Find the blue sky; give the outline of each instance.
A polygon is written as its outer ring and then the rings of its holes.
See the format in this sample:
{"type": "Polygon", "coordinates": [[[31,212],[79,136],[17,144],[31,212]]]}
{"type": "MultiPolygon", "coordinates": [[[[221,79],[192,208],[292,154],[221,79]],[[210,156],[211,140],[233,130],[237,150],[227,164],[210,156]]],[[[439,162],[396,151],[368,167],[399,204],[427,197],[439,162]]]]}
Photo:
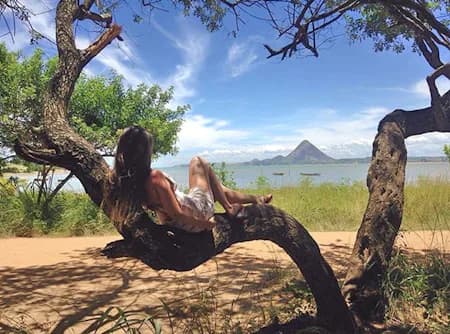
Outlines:
{"type": "MultiPolygon", "coordinates": [[[[371,146],[379,120],[387,113],[397,108],[412,109],[429,106],[429,97],[424,78],[431,70],[423,58],[409,51],[399,55],[391,52],[373,53],[371,41],[351,45],[344,35],[319,51],[319,58],[298,56],[282,61],[278,59],[266,59],[267,53],[261,44],[280,45],[270,27],[262,22],[248,18],[235,39],[230,32],[235,28],[232,19],[227,20],[222,30],[209,34],[196,18],[184,17],[167,5],[168,11],[155,11],[140,24],[134,24],[126,7],[119,9],[114,19],[124,27],[123,42],[113,41],[86,69],[86,73],[107,75],[112,70],[122,75],[130,85],[135,86],[141,82],[148,84],[157,83],[163,87],[174,86],[175,96],[171,106],[190,103],[191,109],[186,115],[178,141],[179,153],[175,156],[161,157],[155,166],[169,166],[188,162],[191,156],[200,154],[211,161],[235,162],[287,154],[305,138],[334,158],[363,157],[371,155],[371,146]]],[[[450,134],[433,133],[407,139],[407,147],[410,155],[442,155],[443,144],[450,143],[450,134]]],[[[24,1],[31,4],[36,15],[32,19],[36,29],[54,41],[54,15],[55,1],[24,1]]],[[[31,51],[26,32],[19,26],[13,43],[8,36],[1,38],[11,49],[31,51]]],[[[79,26],[77,44],[82,49],[97,35],[79,26]]],[[[51,57],[55,52],[55,46],[43,40],[40,44],[51,57]]],[[[442,92],[450,89],[449,80],[438,83],[442,92]]],[[[334,26],[337,35],[343,31],[343,26],[334,26]]],[[[442,59],[450,62],[450,53],[444,53],[442,59]]]]}

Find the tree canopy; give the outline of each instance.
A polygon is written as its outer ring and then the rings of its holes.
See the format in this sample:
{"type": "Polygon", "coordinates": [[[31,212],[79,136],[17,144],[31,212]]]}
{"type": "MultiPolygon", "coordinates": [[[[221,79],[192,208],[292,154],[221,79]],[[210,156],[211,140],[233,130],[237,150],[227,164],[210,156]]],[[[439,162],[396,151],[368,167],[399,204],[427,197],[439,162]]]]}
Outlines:
{"type": "MultiPolygon", "coordinates": [[[[125,85],[122,77],[112,73],[109,77],[99,76],[90,77],[82,74],[77,82],[70,102],[68,115],[70,123],[77,132],[92,143],[99,150],[104,154],[111,155],[121,131],[131,124],[141,125],[154,135],[155,142],[155,156],[175,153],[177,136],[181,126],[184,114],[189,106],[179,106],[173,109],[168,106],[173,96],[173,87],[165,91],[156,85],[149,86],[142,84],[134,88],[125,85]]],[[[51,77],[54,73],[57,62],[56,57],[45,61],[42,50],[38,49],[28,58],[22,57],[19,53],[9,52],[4,45],[0,43],[0,146],[12,147],[19,136],[31,137],[34,129],[39,128],[42,124],[42,103],[43,93],[46,88],[51,77]]]]}

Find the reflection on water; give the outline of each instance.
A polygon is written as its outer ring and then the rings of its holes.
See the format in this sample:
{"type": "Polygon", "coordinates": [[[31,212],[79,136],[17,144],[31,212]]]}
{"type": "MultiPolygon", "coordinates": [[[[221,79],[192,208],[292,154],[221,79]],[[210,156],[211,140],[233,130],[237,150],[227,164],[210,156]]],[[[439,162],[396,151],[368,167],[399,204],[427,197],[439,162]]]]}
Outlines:
{"type": "MultiPolygon", "coordinates": [[[[316,184],[325,182],[344,183],[349,183],[357,181],[365,182],[369,164],[355,163],[353,164],[327,164],[305,165],[284,165],[262,166],[227,165],[227,169],[233,172],[233,176],[236,183],[239,188],[248,188],[255,187],[255,181],[260,176],[266,177],[272,187],[293,186],[298,185],[302,178],[308,177],[316,184]],[[313,176],[306,176],[301,174],[317,174],[313,176]]],[[[407,182],[414,182],[419,177],[441,177],[446,179],[450,179],[450,164],[447,162],[408,162],[406,170],[406,178],[407,182]]],[[[188,166],[176,167],[160,168],[175,179],[182,190],[188,188],[188,166]]],[[[81,183],[74,177],[62,188],[71,191],[83,191],[81,183]]],[[[59,182],[55,182],[63,179],[68,173],[55,173],[54,186],[59,182]]],[[[26,175],[20,175],[20,178],[31,182],[35,177],[35,173],[26,175]]]]}

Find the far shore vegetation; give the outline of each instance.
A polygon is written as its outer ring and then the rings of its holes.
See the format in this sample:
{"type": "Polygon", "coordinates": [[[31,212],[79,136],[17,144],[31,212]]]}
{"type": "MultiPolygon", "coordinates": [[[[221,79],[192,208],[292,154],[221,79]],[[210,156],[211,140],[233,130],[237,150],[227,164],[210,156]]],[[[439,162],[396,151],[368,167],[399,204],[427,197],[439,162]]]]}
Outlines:
{"type": "MultiPolygon", "coordinates": [[[[73,192],[61,191],[49,200],[51,192],[48,188],[40,189],[38,184],[28,184],[3,177],[0,181],[0,237],[65,236],[100,235],[115,233],[114,227],[87,195],[73,192]]],[[[252,184],[252,188],[241,190],[261,194],[271,192],[274,196],[273,204],[296,218],[310,231],[356,231],[360,224],[368,199],[368,190],[363,182],[324,183],[315,186],[310,178],[306,177],[300,180],[298,185],[293,187],[271,188],[267,179],[260,176],[252,184]]],[[[419,178],[416,182],[407,184],[405,188],[405,207],[402,226],[402,230],[450,230],[450,180],[443,178],[419,178]]],[[[227,172],[224,166],[218,166],[219,174],[229,186],[235,185],[232,174],[227,172]]]]}

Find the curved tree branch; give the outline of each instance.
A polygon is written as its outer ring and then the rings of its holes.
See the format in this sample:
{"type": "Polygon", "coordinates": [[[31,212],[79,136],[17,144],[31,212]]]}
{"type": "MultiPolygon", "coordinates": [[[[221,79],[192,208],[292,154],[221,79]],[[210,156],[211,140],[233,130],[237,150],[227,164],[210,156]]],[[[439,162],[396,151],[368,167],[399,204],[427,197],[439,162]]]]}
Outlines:
{"type": "Polygon", "coordinates": [[[109,28],[93,43],[89,47],[82,51],[82,64],[85,65],[93,58],[102,51],[105,47],[111,43],[114,39],[119,37],[122,29],[119,25],[114,24],[109,28]]]}
{"type": "Polygon", "coordinates": [[[369,198],[368,205],[358,232],[345,281],[342,290],[348,304],[358,320],[364,323],[369,323],[373,321],[380,322],[384,321],[385,307],[387,302],[382,291],[382,280],[388,264],[394,242],[401,224],[403,211],[405,172],[407,156],[404,139],[412,136],[434,131],[450,132],[450,90],[439,99],[440,111],[445,114],[447,122],[443,124],[438,121],[435,116],[436,106],[413,111],[396,110],[388,115],[380,122],[377,135],[374,140],[372,158],[367,178],[367,184],[369,191],[369,198]]]}
{"type": "Polygon", "coordinates": [[[419,36],[415,38],[416,44],[417,44],[425,59],[432,68],[436,69],[443,65],[443,62],[441,61],[439,49],[437,45],[431,40],[421,36],[420,38],[419,36]]]}
{"type": "Polygon", "coordinates": [[[318,246],[301,224],[288,214],[274,207],[266,205],[253,205],[244,208],[245,221],[233,221],[222,215],[216,215],[217,226],[211,232],[189,233],[171,227],[154,224],[145,214],[140,215],[132,224],[120,228],[121,232],[125,239],[110,243],[103,249],[103,254],[113,258],[127,256],[137,258],[154,269],[166,269],[180,271],[190,270],[223,251],[234,243],[253,240],[268,240],[272,241],[284,249],[300,269],[312,292],[316,301],[318,316],[321,322],[331,328],[350,333],[354,332],[353,320],[342,297],[335,277],[332,270],[321,254],[318,246]]]}

